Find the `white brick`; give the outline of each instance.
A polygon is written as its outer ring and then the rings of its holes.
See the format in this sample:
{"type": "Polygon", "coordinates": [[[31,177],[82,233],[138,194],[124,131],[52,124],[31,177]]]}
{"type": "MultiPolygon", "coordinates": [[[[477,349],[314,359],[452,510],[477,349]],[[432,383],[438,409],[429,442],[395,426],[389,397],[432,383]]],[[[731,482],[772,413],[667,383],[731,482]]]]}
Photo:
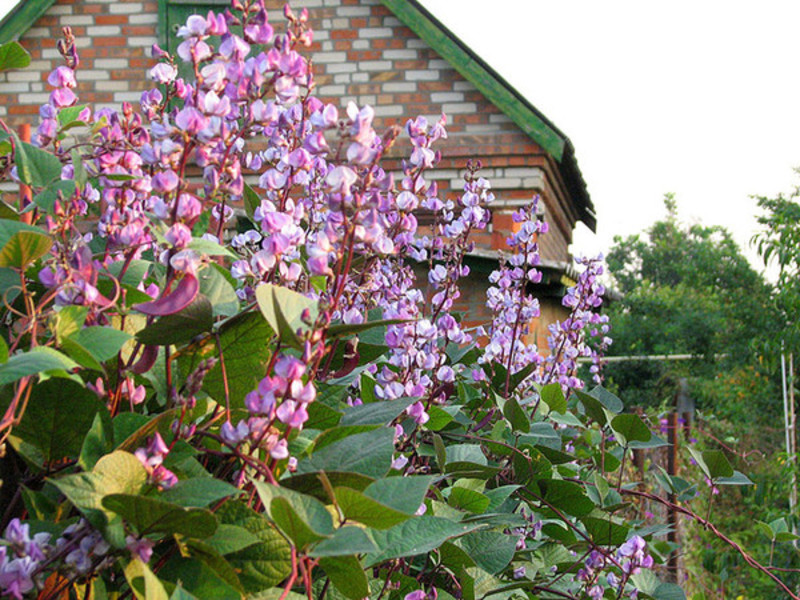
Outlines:
{"type": "Polygon", "coordinates": [[[129,17],[129,24],[132,25],[155,24],[158,23],[158,13],[146,13],[144,14],[134,14],[129,17]]]}
{"type": "Polygon", "coordinates": [[[53,6],[47,10],[46,14],[55,16],[60,15],[68,15],[72,14],[72,5],[64,4],[58,4],[53,6]]]}
{"type": "Polygon", "coordinates": [[[326,71],[328,74],[347,73],[353,73],[357,72],[358,68],[356,63],[352,62],[345,62],[343,63],[331,64],[327,66],[326,71]]]}
{"type": "Polygon", "coordinates": [[[513,121],[509,117],[504,114],[489,114],[489,123],[510,123],[513,121]]]}
{"type": "Polygon", "coordinates": [[[342,16],[351,17],[358,17],[369,16],[371,11],[370,6],[360,7],[349,7],[342,6],[337,10],[337,14],[342,16]]]}
{"type": "Polygon", "coordinates": [[[43,59],[60,59],[62,58],[60,54],[56,48],[43,48],[41,54],[43,59]]]}
{"type": "Polygon", "coordinates": [[[366,73],[354,73],[351,78],[353,82],[358,83],[365,83],[369,82],[369,75],[366,73]]]}
{"type": "MultiPolygon", "coordinates": [[[[25,104],[44,104],[49,102],[49,93],[32,93],[25,96],[25,104]]],[[[6,86],[2,86],[3,88],[6,86]]]]}
{"type": "Polygon", "coordinates": [[[109,91],[127,91],[130,89],[130,85],[128,81],[122,80],[109,80],[97,85],[97,90],[102,92],[109,91]]]}
{"type": "Polygon", "coordinates": [[[399,105],[384,105],[380,106],[375,106],[374,108],[376,116],[382,117],[397,116],[402,116],[404,111],[403,107],[399,105]]]}
{"type": "Polygon", "coordinates": [[[477,89],[472,83],[468,81],[463,80],[454,82],[453,87],[453,91],[474,91],[477,89]]]}
{"type": "Polygon", "coordinates": [[[114,14],[144,14],[144,6],[140,3],[120,3],[115,0],[110,0],[116,3],[109,5],[109,13],[114,14]]]}
{"type": "Polygon", "coordinates": [[[389,61],[362,61],[357,64],[359,70],[364,71],[386,71],[392,69],[392,63],[389,61]]]}
{"type": "Polygon", "coordinates": [[[89,71],[79,71],[78,78],[82,80],[92,80],[96,81],[109,80],[111,79],[111,74],[109,70],[98,67],[100,66],[95,64],[96,68],[89,71]]]}
{"type": "Polygon", "coordinates": [[[428,61],[428,69],[434,69],[441,70],[452,69],[452,66],[446,61],[442,59],[432,59],[428,61]]]}
{"type": "Polygon", "coordinates": [[[428,44],[423,40],[419,38],[411,38],[406,41],[406,46],[409,48],[414,48],[418,49],[425,48],[429,48],[428,44]]]}
{"type": "Polygon", "coordinates": [[[94,63],[95,69],[123,69],[128,67],[129,63],[126,59],[118,59],[114,58],[110,59],[106,58],[107,59],[95,59],[94,63]]]}
{"type": "Polygon", "coordinates": [[[91,47],[92,43],[91,38],[83,36],[84,37],[77,37],[75,41],[75,46],[78,48],[87,48],[91,47]]]}
{"type": "Polygon", "coordinates": [[[417,85],[411,82],[388,82],[383,84],[382,88],[387,92],[413,92],[417,90],[417,85]]]}
{"type": "Polygon", "coordinates": [[[12,82],[35,82],[40,81],[41,74],[36,72],[26,71],[11,71],[7,73],[7,81],[12,82]]]}
{"type": "Polygon", "coordinates": [[[479,110],[476,103],[467,102],[469,103],[447,103],[443,104],[442,109],[446,114],[454,114],[475,113],[479,110]]]}
{"type": "Polygon", "coordinates": [[[455,92],[441,92],[437,93],[432,93],[431,98],[432,102],[436,103],[455,102],[460,102],[464,101],[464,94],[455,92]]]}
{"type": "Polygon", "coordinates": [[[345,85],[326,85],[318,88],[319,96],[342,96],[345,92],[345,85]]]}
{"type": "Polygon", "coordinates": [[[121,27],[117,25],[111,25],[107,26],[93,26],[87,27],[86,32],[86,36],[108,36],[117,35],[121,34],[121,27]]]}
{"type": "Polygon", "coordinates": [[[326,41],[330,39],[330,35],[329,31],[325,30],[314,30],[314,41],[326,41]]]}
{"type": "Polygon", "coordinates": [[[384,51],[383,55],[386,59],[391,60],[414,60],[418,58],[418,52],[414,50],[402,49],[389,49],[384,51]]]}
{"type": "Polygon", "coordinates": [[[323,53],[318,53],[314,55],[313,59],[314,63],[320,64],[341,63],[346,61],[347,57],[345,52],[327,52],[323,53]]]}
{"type": "Polygon", "coordinates": [[[359,36],[366,39],[375,38],[388,38],[393,36],[393,32],[392,29],[383,27],[384,28],[364,28],[359,31],[359,36]]]}
{"type": "Polygon", "coordinates": [[[90,25],[94,22],[94,18],[90,15],[68,15],[63,17],[59,21],[59,23],[64,26],[85,26],[90,25]]]}
{"type": "Polygon", "coordinates": [[[419,70],[410,70],[405,72],[405,76],[406,80],[411,81],[433,81],[439,79],[439,73],[435,71],[419,70]]]}
{"type": "Polygon", "coordinates": [[[328,52],[332,52],[334,49],[334,44],[331,40],[321,41],[321,49],[323,53],[328,52]]]}
{"type": "Polygon", "coordinates": [[[344,73],[340,74],[334,75],[333,82],[336,84],[346,84],[351,82],[351,75],[348,73],[344,73]]]}
{"type": "Polygon", "coordinates": [[[154,36],[144,36],[140,37],[131,37],[127,38],[126,42],[129,46],[134,47],[149,47],[158,42],[158,38],[154,36]]]}
{"type": "Polygon", "coordinates": [[[358,104],[362,106],[367,105],[374,106],[376,103],[376,95],[362,95],[358,97],[358,104]]]}
{"type": "Polygon", "coordinates": [[[26,82],[19,82],[15,83],[3,83],[0,87],[0,93],[22,93],[30,91],[30,84],[26,82]]]}
{"type": "Polygon", "coordinates": [[[34,82],[30,84],[30,91],[33,92],[41,92],[45,91],[44,83],[40,82],[34,82]]]}
{"type": "Polygon", "coordinates": [[[331,20],[331,29],[350,29],[350,24],[349,19],[345,18],[335,18],[331,20]]]}
{"type": "Polygon", "coordinates": [[[48,71],[52,70],[53,66],[50,61],[42,60],[32,60],[27,69],[34,71],[48,71]]]}
{"type": "Polygon", "coordinates": [[[129,102],[133,104],[137,104],[141,98],[141,92],[118,92],[114,93],[114,102],[117,103],[125,102],[129,102]]]}
{"type": "Polygon", "coordinates": [[[369,41],[365,40],[354,40],[352,43],[352,48],[355,50],[365,50],[370,49],[371,46],[369,41]]]}
{"type": "Polygon", "coordinates": [[[387,27],[397,27],[402,25],[401,21],[394,16],[390,15],[383,18],[383,25],[387,27]]]}
{"type": "Polygon", "coordinates": [[[50,29],[46,27],[32,27],[25,32],[25,37],[36,38],[41,38],[50,37],[51,35],[50,29]]]}

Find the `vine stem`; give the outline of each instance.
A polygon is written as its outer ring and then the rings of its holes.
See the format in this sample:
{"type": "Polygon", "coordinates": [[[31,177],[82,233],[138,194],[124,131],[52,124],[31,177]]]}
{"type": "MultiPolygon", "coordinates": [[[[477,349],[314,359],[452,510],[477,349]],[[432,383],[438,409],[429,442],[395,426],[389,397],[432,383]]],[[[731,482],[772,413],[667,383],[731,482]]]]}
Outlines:
{"type": "Polygon", "coordinates": [[[291,548],[291,557],[292,571],[290,576],[279,599],[280,600],[286,600],[297,578],[298,574],[298,564],[296,548],[293,545],[291,548]]]}

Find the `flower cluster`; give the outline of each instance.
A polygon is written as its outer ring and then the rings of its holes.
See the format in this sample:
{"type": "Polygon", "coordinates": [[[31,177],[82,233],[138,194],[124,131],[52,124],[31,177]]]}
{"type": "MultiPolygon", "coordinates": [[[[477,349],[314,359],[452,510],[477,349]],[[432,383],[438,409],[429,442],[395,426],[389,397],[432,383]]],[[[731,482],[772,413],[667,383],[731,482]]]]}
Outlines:
{"type": "Polygon", "coordinates": [[[21,600],[23,596],[36,587],[41,587],[42,582],[36,577],[40,566],[52,549],[48,543],[51,536],[47,533],[40,533],[30,536],[29,525],[15,518],[9,524],[0,543],[0,587],[3,595],[21,600]]]}
{"type": "Polygon", "coordinates": [[[160,489],[170,488],[178,482],[177,476],[163,465],[165,457],[169,454],[170,450],[159,433],[156,433],[150,438],[146,447],[137,449],[134,453],[146,470],[148,474],[148,479],[151,484],[156,485],[160,489]]]}

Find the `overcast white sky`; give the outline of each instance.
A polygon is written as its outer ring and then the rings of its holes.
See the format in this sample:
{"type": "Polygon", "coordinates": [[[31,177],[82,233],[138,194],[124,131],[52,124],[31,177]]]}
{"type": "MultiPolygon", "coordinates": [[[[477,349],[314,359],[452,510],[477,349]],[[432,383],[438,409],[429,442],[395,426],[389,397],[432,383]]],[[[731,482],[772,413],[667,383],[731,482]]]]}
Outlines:
{"type": "MultiPolygon", "coordinates": [[[[572,249],[575,253],[607,250],[614,236],[637,233],[664,214],[662,198],[665,192],[676,192],[680,211],[685,220],[724,225],[744,247],[757,226],[751,193],[769,195],[788,190],[797,182],[792,168],[800,166],[800,2],[769,0],[759,2],[676,0],[665,2],[573,0],[421,0],[440,20],[491,64],[571,139],[599,218],[597,236],[581,226],[572,249]]],[[[747,254],[761,267],[752,250],[747,254]]]]}

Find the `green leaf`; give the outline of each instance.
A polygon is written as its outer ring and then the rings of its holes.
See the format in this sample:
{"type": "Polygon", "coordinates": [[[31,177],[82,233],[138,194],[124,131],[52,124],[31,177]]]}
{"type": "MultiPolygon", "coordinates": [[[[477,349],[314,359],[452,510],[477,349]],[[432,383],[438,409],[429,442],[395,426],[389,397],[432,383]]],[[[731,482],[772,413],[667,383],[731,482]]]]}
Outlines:
{"type": "Polygon", "coordinates": [[[190,249],[194,250],[199,254],[204,254],[210,256],[222,256],[235,259],[240,257],[215,241],[202,238],[193,238],[187,247],[190,249]]]}
{"type": "Polygon", "coordinates": [[[230,501],[223,504],[216,513],[222,523],[242,527],[258,538],[259,542],[243,549],[226,555],[226,559],[236,571],[243,588],[248,595],[279,584],[291,573],[291,548],[282,535],[276,531],[266,518],[239,502],[230,501]]]}
{"type": "Polygon", "coordinates": [[[259,538],[242,527],[234,525],[220,524],[213,536],[203,541],[221,555],[232,553],[241,550],[259,542],[259,538]]]}
{"type": "Polygon", "coordinates": [[[344,515],[348,520],[355,521],[376,529],[388,529],[411,518],[413,514],[408,514],[386,505],[356,490],[349,488],[340,487],[335,489],[335,494],[338,504],[344,515]]]}
{"type": "Polygon", "coordinates": [[[369,553],[377,549],[374,544],[361,528],[354,526],[345,526],[336,530],[332,537],[325,539],[317,544],[310,550],[309,555],[316,557],[323,557],[344,556],[369,553]]]}
{"type": "Polygon", "coordinates": [[[187,509],[175,504],[155,498],[128,494],[108,494],[101,500],[104,508],[119,515],[136,528],[140,535],[158,532],[171,535],[176,534],[202,539],[213,535],[217,527],[217,521],[213,514],[206,509],[198,508],[187,509]]]}
{"type": "Polygon", "coordinates": [[[223,481],[210,477],[198,477],[180,481],[174,486],[163,491],[160,496],[162,500],[186,507],[204,507],[223,499],[239,493],[239,489],[223,481]]]}
{"type": "Polygon", "coordinates": [[[10,41],[0,45],[0,71],[5,71],[13,69],[21,69],[29,66],[31,59],[30,54],[26,51],[22,45],[15,41],[10,41]]]}
{"type": "Polygon", "coordinates": [[[368,581],[361,564],[355,556],[347,557],[320,558],[320,566],[340,593],[351,600],[359,600],[370,596],[370,591],[368,581]]]}
{"type": "Polygon", "coordinates": [[[746,475],[737,470],[734,470],[733,475],[729,477],[720,477],[716,479],[715,484],[718,485],[755,485],[753,481],[749,479],[746,475]]]}
{"type": "Polygon", "coordinates": [[[94,358],[100,362],[106,361],[117,355],[126,342],[130,340],[132,336],[126,332],[109,327],[99,326],[91,326],[82,329],[73,334],[69,335],[68,339],[78,344],[83,348],[94,358]]]}
{"type": "Polygon", "coordinates": [[[407,477],[394,477],[377,480],[369,485],[364,491],[365,495],[378,501],[385,505],[410,515],[416,513],[423,501],[429,488],[437,478],[433,476],[416,475],[407,477]]]}
{"type": "Polygon", "coordinates": [[[458,540],[457,544],[472,558],[476,565],[491,574],[497,574],[507,567],[513,558],[516,550],[516,537],[493,531],[476,531],[467,534],[458,540]]]}
{"type": "Polygon", "coordinates": [[[185,308],[177,313],[161,317],[153,323],[147,326],[136,334],[137,340],[143,344],[153,346],[164,346],[177,344],[188,341],[198,335],[211,331],[213,324],[213,311],[212,304],[206,296],[199,293],[193,301],[185,308]]]}
{"type": "Polygon", "coordinates": [[[582,487],[578,484],[562,480],[549,479],[538,482],[545,491],[545,500],[554,506],[567,514],[580,517],[589,514],[594,508],[594,503],[586,496],[582,487]]]}
{"type": "Polygon", "coordinates": [[[320,471],[349,471],[375,478],[383,477],[389,470],[394,450],[394,431],[390,428],[384,427],[367,432],[356,434],[329,445],[313,453],[309,458],[299,461],[297,468],[298,474],[320,471]]]}
{"type": "Polygon", "coordinates": [[[67,372],[77,368],[78,364],[60,352],[48,347],[38,346],[28,352],[12,355],[5,364],[0,365],[0,385],[11,383],[23,377],[44,373],[51,374],[55,372],[67,372]]]}
{"type": "Polygon", "coordinates": [[[297,331],[309,331],[309,325],[303,322],[302,315],[306,310],[311,322],[315,322],[318,312],[318,303],[290,289],[265,283],[260,285],[256,289],[256,299],[261,312],[274,331],[277,332],[282,342],[297,348],[301,347],[300,339],[297,335],[297,331]]]}
{"type": "Polygon", "coordinates": [[[527,434],[530,430],[530,421],[527,415],[514,397],[512,397],[505,400],[502,411],[504,416],[511,424],[515,431],[520,431],[527,434]]]}
{"type": "Polygon", "coordinates": [[[211,598],[215,600],[240,600],[243,596],[240,583],[236,579],[236,574],[228,564],[226,573],[223,565],[225,560],[218,556],[212,558],[209,554],[198,552],[194,541],[191,541],[182,548],[191,557],[173,556],[159,569],[158,575],[162,580],[176,584],[175,592],[182,587],[186,588],[185,594],[191,594],[193,598],[200,600],[211,598]],[[209,563],[217,567],[236,582],[236,586],[229,584],[209,563]]]}
{"type": "Polygon", "coordinates": [[[198,277],[200,284],[200,293],[207,297],[213,308],[213,312],[214,316],[232,316],[238,313],[240,309],[240,301],[229,278],[230,274],[217,264],[213,263],[198,272],[198,277]]]}
{"type": "Polygon", "coordinates": [[[111,429],[111,419],[105,411],[99,411],[95,415],[91,426],[84,437],[80,452],[78,463],[85,471],[91,470],[95,465],[99,459],[112,449],[113,439],[113,433],[111,429]]]}
{"type": "Polygon", "coordinates": [[[458,523],[439,517],[424,515],[400,524],[385,531],[372,530],[371,535],[379,551],[367,555],[366,563],[368,567],[393,558],[412,556],[428,552],[440,546],[443,542],[460,536],[481,527],[481,524],[472,524],[458,523]]]}
{"type": "Polygon", "coordinates": [[[43,464],[50,464],[66,458],[74,458],[79,456],[86,435],[91,429],[96,418],[100,418],[106,409],[93,393],[71,380],[51,380],[34,385],[23,419],[13,430],[13,435],[35,447],[40,451],[43,464]]]}
{"type": "Polygon", "coordinates": [[[84,516],[96,527],[105,531],[106,539],[117,547],[125,547],[125,534],[120,517],[105,508],[102,503],[103,497],[115,493],[138,494],[147,481],[147,473],[138,458],[128,452],[116,451],[101,458],[92,471],[68,475],[51,481],[84,516]]]}
{"type": "Polygon", "coordinates": [[[490,501],[488,497],[483,494],[473,490],[462,487],[452,487],[448,500],[448,503],[455,508],[467,511],[476,514],[482,513],[488,508],[490,501]]]}
{"type": "Polygon", "coordinates": [[[584,517],[581,520],[587,532],[596,544],[604,546],[617,546],[624,543],[627,539],[630,528],[625,525],[613,522],[610,518],[584,517]]]}
{"type": "Polygon", "coordinates": [[[259,207],[261,203],[261,199],[259,195],[249,184],[245,183],[244,185],[243,202],[246,214],[251,221],[255,221],[254,213],[255,209],[259,207]]]}
{"type": "Polygon", "coordinates": [[[76,182],[73,180],[57,180],[52,182],[43,190],[33,198],[33,203],[26,208],[23,212],[29,212],[38,207],[44,212],[52,214],[57,200],[68,200],[76,193],[76,182]]]}
{"type": "Polygon", "coordinates": [[[63,126],[76,121],[79,115],[86,107],[86,105],[75,105],[77,106],[65,107],[58,112],[57,118],[59,125],[63,126]]]}
{"type": "Polygon", "coordinates": [[[168,600],[168,596],[162,583],[146,564],[137,559],[133,559],[127,566],[124,571],[125,576],[136,597],[148,600],[168,600]]]}
{"type": "Polygon", "coordinates": [[[27,231],[18,231],[11,238],[0,250],[0,267],[11,267],[25,271],[29,266],[37,260],[48,253],[52,245],[52,239],[48,236],[37,232],[27,231]]]}
{"type": "Polygon", "coordinates": [[[334,534],[333,523],[330,513],[320,501],[312,497],[288,489],[265,483],[254,481],[256,489],[267,511],[272,519],[287,536],[294,541],[298,548],[304,548],[311,544],[318,542],[334,534]]]}
{"type": "Polygon", "coordinates": [[[543,386],[540,392],[541,398],[549,407],[551,411],[559,413],[566,413],[567,407],[567,403],[562,390],[560,383],[552,383],[543,386]]]}
{"type": "Polygon", "coordinates": [[[647,442],[651,439],[652,435],[649,429],[639,416],[632,414],[621,414],[616,416],[612,419],[610,424],[613,431],[621,438],[624,445],[632,441],[647,442]]]}
{"type": "Polygon", "coordinates": [[[704,473],[709,479],[714,480],[721,478],[732,478],[734,475],[734,470],[724,453],[719,450],[706,450],[701,452],[689,447],[689,451],[704,473]]]}
{"type": "Polygon", "coordinates": [[[339,424],[341,426],[372,425],[387,425],[404,412],[406,408],[418,400],[417,399],[402,398],[393,400],[370,403],[346,408],[339,424]]]}
{"type": "Polygon", "coordinates": [[[599,400],[604,407],[613,413],[620,413],[624,408],[624,404],[618,397],[601,386],[599,384],[589,392],[589,394],[599,400]]]}
{"type": "Polygon", "coordinates": [[[15,141],[16,152],[15,159],[20,180],[27,185],[34,187],[45,187],[52,182],[60,178],[62,165],[58,157],[48,152],[35,147],[28,143],[20,141],[17,137],[15,141]]]}
{"type": "MultiPolygon", "coordinates": [[[[248,313],[233,318],[219,327],[220,345],[224,356],[232,408],[243,408],[245,394],[256,388],[258,383],[264,376],[272,348],[269,342],[274,333],[262,316],[257,313],[248,313]]],[[[214,339],[209,338],[192,344],[181,351],[178,359],[184,378],[204,359],[219,356],[214,339]]],[[[204,380],[204,390],[213,398],[219,402],[224,402],[225,396],[221,366],[218,362],[209,372],[204,380]]]]}

